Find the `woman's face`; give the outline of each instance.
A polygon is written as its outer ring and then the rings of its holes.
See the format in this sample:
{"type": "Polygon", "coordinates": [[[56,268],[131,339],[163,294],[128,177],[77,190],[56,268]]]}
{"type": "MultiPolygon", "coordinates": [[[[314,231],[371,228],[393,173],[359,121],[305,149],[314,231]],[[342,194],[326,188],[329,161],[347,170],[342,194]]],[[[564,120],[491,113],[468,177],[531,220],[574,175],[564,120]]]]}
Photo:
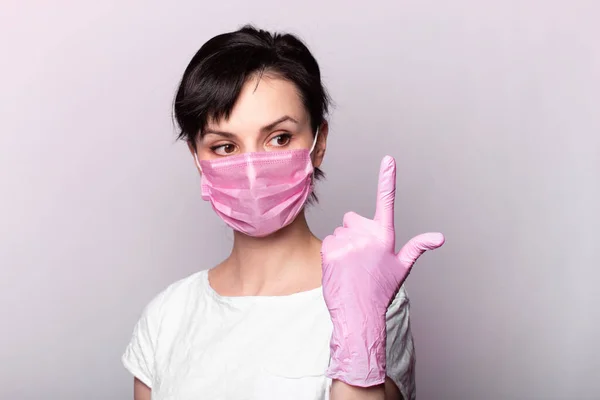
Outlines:
{"type": "MultiPolygon", "coordinates": [[[[311,128],[310,119],[294,84],[288,81],[263,75],[260,79],[250,79],[244,86],[229,118],[218,121],[209,121],[203,135],[199,135],[196,144],[198,160],[211,160],[249,152],[274,151],[311,148],[314,138],[314,133],[311,128]]],[[[324,154],[327,134],[327,125],[325,122],[319,129],[318,141],[312,155],[314,167],[319,167],[324,154]]],[[[194,152],[193,145],[189,149],[194,152]]]]}

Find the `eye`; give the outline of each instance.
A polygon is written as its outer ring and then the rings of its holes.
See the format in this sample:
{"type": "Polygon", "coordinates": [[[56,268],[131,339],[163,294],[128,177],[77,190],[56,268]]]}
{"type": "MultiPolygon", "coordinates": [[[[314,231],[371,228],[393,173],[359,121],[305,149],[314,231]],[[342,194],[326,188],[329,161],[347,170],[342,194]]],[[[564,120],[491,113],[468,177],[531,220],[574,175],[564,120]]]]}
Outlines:
{"type": "Polygon", "coordinates": [[[286,133],[285,134],[281,134],[272,138],[269,142],[269,146],[280,147],[281,147],[285,146],[289,144],[291,140],[291,135],[286,133]]]}
{"type": "Polygon", "coordinates": [[[226,156],[231,154],[236,151],[235,150],[235,145],[228,143],[230,144],[223,144],[215,146],[212,146],[211,149],[215,154],[222,156],[226,156]]]}

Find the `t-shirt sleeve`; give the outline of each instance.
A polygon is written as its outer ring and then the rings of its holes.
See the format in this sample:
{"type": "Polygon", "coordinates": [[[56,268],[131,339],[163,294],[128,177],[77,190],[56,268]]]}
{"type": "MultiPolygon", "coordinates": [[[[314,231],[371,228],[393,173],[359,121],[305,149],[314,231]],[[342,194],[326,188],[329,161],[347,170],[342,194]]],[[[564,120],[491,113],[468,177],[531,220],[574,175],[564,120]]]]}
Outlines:
{"type": "Polygon", "coordinates": [[[122,362],[126,369],[135,377],[152,389],[155,376],[155,354],[157,338],[164,293],[161,293],[152,300],[144,309],[140,318],[134,328],[132,336],[122,356],[122,362]]]}
{"type": "Polygon", "coordinates": [[[413,400],[416,398],[415,383],[415,355],[412,334],[410,329],[409,312],[409,301],[404,286],[403,286],[398,293],[388,308],[386,316],[387,344],[386,348],[387,358],[387,376],[392,379],[399,389],[403,396],[404,400],[413,400]]]}

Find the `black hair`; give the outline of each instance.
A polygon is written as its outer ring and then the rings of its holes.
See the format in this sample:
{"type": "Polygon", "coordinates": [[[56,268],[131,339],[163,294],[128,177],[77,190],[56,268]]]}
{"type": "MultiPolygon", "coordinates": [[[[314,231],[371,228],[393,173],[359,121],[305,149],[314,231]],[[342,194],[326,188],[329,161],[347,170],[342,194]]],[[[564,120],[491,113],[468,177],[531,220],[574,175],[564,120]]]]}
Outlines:
{"type": "MultiPolygon", "coordinates": [[[[202,135],[208,121],[225,119],[229,117],[244,85],[248,80],[266,73],[288,80],[294,84],[309,115],[313,135],[323,122],[330,106],[330,98],[321,80],[320,69],[317,62],[305,44],[297,37],[289,33],[273,33],[247,25],[235,31],[218,35],[206,42],[196,53],[185,70],[176,94],[173,109],[175,119],[180,129],[178,138],[187,141],[195,146],[198,135],[202,135]]],[[[319,168],[315,170],[315,179],[325,176],[319,168]]]]}

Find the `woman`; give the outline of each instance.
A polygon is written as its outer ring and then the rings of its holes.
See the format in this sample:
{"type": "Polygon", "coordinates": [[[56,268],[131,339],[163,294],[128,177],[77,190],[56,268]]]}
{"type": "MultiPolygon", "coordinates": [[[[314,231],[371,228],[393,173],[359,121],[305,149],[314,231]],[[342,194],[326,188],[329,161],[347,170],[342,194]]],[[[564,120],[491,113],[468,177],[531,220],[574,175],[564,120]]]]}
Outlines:
{"type": "Polygon", "coordinates": [[[408,301],[402,285],[414,261],[426,250],[442,246],[442,234],[424,234],[412,240],[395,255],[393,214],[395,187],[395,163],[390,156],[382,161],[375,219],[367,219],[350,212],[344,216],[344,224],[322,242],[311,233],[304,215],[305,203],[317,200],[312,189],[325,153],[328,131],[326,116],[329,100],[321,81],[318,64],[304,44],[292,35],[273,34],[247,26],[237,31],[213,37],[196,53],[185,71],[174,104],[175,117],[201,176],[203,199],[209,201],[217,214],[235,231],[232,253],[220,264],[172,284],[149,303],[139,321],[123,357],[123,363],[134,376],[134,399],[288,399],[295,400],[330,399],[414,399],[414,350],[409,326],[408,301]]]}

